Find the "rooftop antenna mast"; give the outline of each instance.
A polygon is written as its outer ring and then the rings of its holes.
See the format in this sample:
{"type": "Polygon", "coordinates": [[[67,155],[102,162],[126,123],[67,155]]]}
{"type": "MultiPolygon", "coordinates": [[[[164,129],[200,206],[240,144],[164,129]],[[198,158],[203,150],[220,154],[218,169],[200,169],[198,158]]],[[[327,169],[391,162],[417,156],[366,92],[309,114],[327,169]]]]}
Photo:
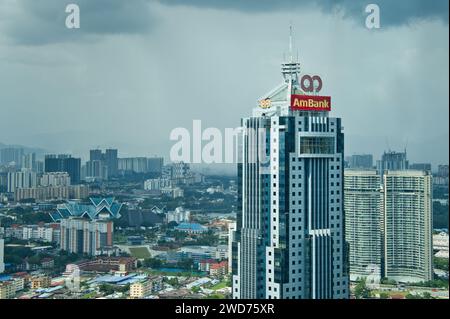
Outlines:
{"type": "Polygon", "coordinates": [[[293,55],[292,50],[293,52],[292,37],[292,21],[290,22],[290,26],[289,43],[289,48],[290,62],[293,62],[293,55]]]}

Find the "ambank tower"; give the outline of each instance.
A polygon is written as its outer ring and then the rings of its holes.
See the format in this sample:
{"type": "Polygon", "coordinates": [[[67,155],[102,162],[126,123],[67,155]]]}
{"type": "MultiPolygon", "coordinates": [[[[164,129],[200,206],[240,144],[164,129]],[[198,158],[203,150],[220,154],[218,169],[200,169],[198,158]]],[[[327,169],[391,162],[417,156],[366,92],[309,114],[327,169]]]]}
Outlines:
{"type": "Polygon", "coordinates": [[[290,55],[282,67],[283,83],[262,97],[254,109],[252,116],[241,120],[238,172],[238,209],[236,230],[232,234],[232,294],[235,299],[316,299],[349,298],[347,247],[344,236],[343,181],[344,138],[340,118],[330,117],[331,97],[320,95],[322,80],[319,76],[302,74],[299,61],[293,59],[291,43],[290,55]]]}

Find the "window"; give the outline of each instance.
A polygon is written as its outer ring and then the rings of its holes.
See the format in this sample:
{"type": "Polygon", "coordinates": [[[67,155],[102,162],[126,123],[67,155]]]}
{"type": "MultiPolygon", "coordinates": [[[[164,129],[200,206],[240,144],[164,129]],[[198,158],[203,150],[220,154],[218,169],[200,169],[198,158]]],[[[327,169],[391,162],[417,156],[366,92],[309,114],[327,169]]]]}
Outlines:
{"type": "Polygon", "coordinates": [[[300,136],[300,154],[334,154],[334,137],[318,137],[300,136]]]}

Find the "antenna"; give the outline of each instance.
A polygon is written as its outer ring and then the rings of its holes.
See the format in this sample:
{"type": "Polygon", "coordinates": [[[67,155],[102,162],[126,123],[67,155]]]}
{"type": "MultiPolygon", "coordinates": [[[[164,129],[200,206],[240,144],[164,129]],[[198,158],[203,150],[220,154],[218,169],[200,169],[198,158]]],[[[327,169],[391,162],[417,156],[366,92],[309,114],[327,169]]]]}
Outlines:
{"type": "Polygon", "coordinates": [[[409,139],[407,136],[406,141],[405,148],[404,151],[406,155],[407,152],[407,148],[409,139]]]}
{"type": "Polygon", "coordinates": [[[293,62],[292,47],[292,21],[290,21],[290,26],[289,43],[289,48],[290,60],[291,58],[290,62],[293,62]]]}

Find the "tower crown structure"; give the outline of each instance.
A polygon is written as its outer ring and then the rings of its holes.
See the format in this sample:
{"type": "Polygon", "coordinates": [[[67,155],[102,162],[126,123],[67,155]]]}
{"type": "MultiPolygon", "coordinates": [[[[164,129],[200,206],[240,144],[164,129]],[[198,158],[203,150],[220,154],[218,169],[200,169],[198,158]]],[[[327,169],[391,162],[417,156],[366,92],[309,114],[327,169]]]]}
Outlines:
{"type": "Polygon", "coordinates": [[[294,114],[305,115],[309,115],[317,117],[328,117],[328,113],[331,109],[331,97],[318,95],[322,88],[322,81],[321,77],[317,75],[301,74],[301,65],[298,58],[298,52],[294,58],[293,49],[293,44],[292,27],[291,25],[289,36],[289,49],[288,53],[284,55],[284,60],[281,64],[281,71],[284,81],[279,85],[261,97],[258,101],[258,106],[253,109],[253,116],[265,116],[270,117],[276,115],[281,116],[289,116],[294,114]]]}
{"type": "Polygon", "coordinates": [[[289,45],[288,59],[284,61],[281,65],[282,74],[284,78],[286,83],[295,82],[293,83],[298,84],[298,80],[300,72],[300,64],[298,61],[298,54],[296,59],[294,60],[293,52],[292,31],[292,26],[290,26],[289,45]]]}

